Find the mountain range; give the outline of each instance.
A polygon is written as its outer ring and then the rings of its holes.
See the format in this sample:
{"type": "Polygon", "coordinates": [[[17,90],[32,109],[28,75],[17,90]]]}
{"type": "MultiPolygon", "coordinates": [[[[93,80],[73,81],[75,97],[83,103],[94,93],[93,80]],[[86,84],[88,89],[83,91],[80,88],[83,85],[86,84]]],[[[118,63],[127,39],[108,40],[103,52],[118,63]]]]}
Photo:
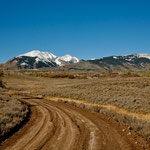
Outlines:
{"type": "Polygon", "coordinates": [[[130,54],[132,55],[117,56],[103,57],[103,58],[88,60],[83,60],[76,64],[74,64],[63,66],[64,70],[69,70],[76,71],[74,70],[87,71],[94,71],[100,72],[105,71],[103,72],[107,71],[111,72],[112,71],[150,71],[150,54],[130,54]]]}
{"type": "Polygon", "coordinates": [[[5,63],[4,62],[4,67],[6,70],[17,69],[34,69],[46,67],[56,67],[68,64],[76,63],[79,62],[79,59],[70,55],[66,55],[61,57],[58,57],[49,52],[42,52],[38,50],[34,50],[34,51],[29,52],[15,57],[11,59],[5,63]]]}
{"type": "Polygon", "coordinates": [[[4,68],[5,70],[18,69],[37,69],[42,68],[51,69],[55,68],[55,70],[74,71],[98,71],[96,72],[103,71],[150,71],[150,54],[134,54],[119,56],[115,56],[105,57],[97,59],[87,60],[80,60],[77,58],[70,55],[66,55],[61,57],[58,57],[49,52],[41,52],[38,50],[34,51],[32,51],[28,53],[17,56],[4,63],[4,68]]]}

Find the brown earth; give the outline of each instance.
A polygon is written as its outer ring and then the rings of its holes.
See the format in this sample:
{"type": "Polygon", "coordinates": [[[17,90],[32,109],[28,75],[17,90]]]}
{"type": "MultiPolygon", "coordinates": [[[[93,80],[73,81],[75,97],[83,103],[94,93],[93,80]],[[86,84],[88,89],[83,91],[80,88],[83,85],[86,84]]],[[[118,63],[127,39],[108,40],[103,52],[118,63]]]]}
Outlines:
{"type": "Polygon", "coordinates": [[[47,150],[131,150],[138,149],[140,150],[145,149],[149,149],[147,144],[145,143],[143,139],[134,132],[126,128],[122,125],[102,115],[92,112],[74,107],[67,104],[60,103],[42,99],[37,99],[26,97],[22,98],[22,100],[28,103],[30,107],[32,114],[30,119],[27,124],[11,137],[2,143],[0,147],[0,150],[36,150],[40,149],[47,150]]]}

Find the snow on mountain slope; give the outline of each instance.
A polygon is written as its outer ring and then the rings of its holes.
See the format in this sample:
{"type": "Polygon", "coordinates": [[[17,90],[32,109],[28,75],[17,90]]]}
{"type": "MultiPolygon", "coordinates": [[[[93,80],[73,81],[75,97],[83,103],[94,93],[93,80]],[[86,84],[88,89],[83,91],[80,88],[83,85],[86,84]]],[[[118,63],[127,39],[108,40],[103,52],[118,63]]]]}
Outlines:
{"type": "Polygon", "coordinates": [[[37,57],[36,61],[42,61],[47,62],[52,61],[56,59],[56,56],[49,52],[41,52],[38,50],[34,50],[36,51],[33,51],[26,53],[22,55],[19,56],[23,56],[34,57],[37,57]]]}
{"type": "Polygon", "coordinates": [[[133,61],[139,58],[143,58],[150,59],[150,54],[131,54],[129,55],[117,56],[113,56],[114,59],[120,59],[128,61],[133,61]]]}
{"type": "Polygon", "coordinates": [[[150,54],[137,54],[137,57],[141,58],[145,58],[150,59],[150,54]]]}
{"type": "Polygon", "coordinates": [[[11,59],[5,63],[5,68],[6,70],[17,69],[34,69],[46,67],[55,67],[62,66],[68,64],[74,64],[72,65],[67,65],[66,68],[69,67],[71,71],[74,67],[76,71],[79,67],[79,70],[83,70],[82,69],[87,67],[87,70],[85,71],[93,70],[93,68],[100,70],[112,71],[113,70],[122,70],[131,71],[140,70],[145,71],[149,70],[150,66],[150,54],[134,54],[119,56],[113,56],[105,57],[97,59],[87,60],[83,60],[78,63],[76,62],[79,62],[79,59],[70,55],[66,55],[61,57],[58,57],[49,52],[41,52],[38,50],[34,51],[32,51],[28,53],[21,55],[18,56],[11,59]]]}
{"type": "Polygon", "coordinates": [[[145,58],[150,59],[150,54],[132,54],[128,55],[124,55],[121,57],[125,58],[127,57],[134,58],[138,58],[136,57],[141,58],[145,58]]]}
{"type": "Polygon", "coordinates": [[[60,66],[64,64],[62,63],[68,64],[75,63],[79,62],[79,59],[70,55],[66,55],[61,57],[56,58],[55,63],[56,61],[56,64],[60,65],[60,66]]]}
{"type": "Polygon", "coordinates": [[[49,63],[56,63],[57,66],[61,66],[67,64],[75,63],[79,62],[79,58],[78,60],[77,58],[70,55],[66,55],[61,57],[58,57],[49,52],[42,52],[38,50],[36,50],[29,52],[18,56],[16,56],[20,58],[24,56],[29,57],[36,57],[36,59],[35,59],[37,63],[40,62],[42,62],[46,64],[49,63]]]}

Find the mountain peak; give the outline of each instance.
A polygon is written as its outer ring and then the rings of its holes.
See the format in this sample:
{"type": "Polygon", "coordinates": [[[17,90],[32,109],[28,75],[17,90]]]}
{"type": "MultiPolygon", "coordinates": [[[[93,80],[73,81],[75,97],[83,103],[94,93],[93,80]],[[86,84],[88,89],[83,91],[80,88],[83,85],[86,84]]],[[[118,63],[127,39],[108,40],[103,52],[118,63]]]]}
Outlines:
{"type": "Polygon", "coordinates": [[[37,50],[32,50],[34,51],[31,51],[27,53],[20,55],[21,56],[25,56],[34,57],[47,58],[45,59],[50,58],[52,59],[57,57],[56,56],[49,52],[45,52],[37,50]]]}
{"type": "Polygon", "coordinates": [[[34,56],[39,54],[41,52],[38,50],[34,50],[29,52],[28,52],[24,54],[18,55],[21,56],[34,56]]]}
{"type": "Polygon", "coordinates": [[[54,67],[61,66],[66,64],[70,64],[75,63],[80,61],[75,57],[72,56],[68,54],[64,56],[60,57],[58,57],[49,52],[45,52],[37,50],[34,50],[29,52],[15,57],[9,61],[7,62],[15,62],[16,66],[20,66],[17,68],[22,69],[26,69],[24,68],[31,69],[35,68],[50,67],[54,67]]]}
{"type": "Polygon", "coordinates": [[[65,64],[70,64],[79,62],[79,59],[68,54],[66,55],[61,57],[57,57],[57,58],[55,62],[59,65],[61,66],[65,64]]]}

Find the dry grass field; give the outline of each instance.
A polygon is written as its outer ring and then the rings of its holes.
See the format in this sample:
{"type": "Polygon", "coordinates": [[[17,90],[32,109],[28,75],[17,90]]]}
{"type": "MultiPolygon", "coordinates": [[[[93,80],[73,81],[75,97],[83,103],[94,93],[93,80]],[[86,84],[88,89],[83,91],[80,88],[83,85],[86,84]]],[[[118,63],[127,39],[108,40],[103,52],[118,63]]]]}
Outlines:
{"type": "Polygon", "coordinates": [[[97,79],[79,79],[57,78],[52,78],[36,77],[21,75],[10,75],[5,77],[4,81],[5,81],[8,89],[12,91],[12,93],[19,94],[25,94],[37,96],[41,96],[48,99],[48,97],[57,97],[57,100],[77,106],[83,108],[89,109],[96,112],[105,114],[112,118],[113,118],[117,121],[125,123],[131,130],[133,129],[148,140],[150,140],[150,91],[150,78],[146,77],[127,77],[129,76],[122,77],[118,76],[114,77],[104,77],[97,79]]]}

